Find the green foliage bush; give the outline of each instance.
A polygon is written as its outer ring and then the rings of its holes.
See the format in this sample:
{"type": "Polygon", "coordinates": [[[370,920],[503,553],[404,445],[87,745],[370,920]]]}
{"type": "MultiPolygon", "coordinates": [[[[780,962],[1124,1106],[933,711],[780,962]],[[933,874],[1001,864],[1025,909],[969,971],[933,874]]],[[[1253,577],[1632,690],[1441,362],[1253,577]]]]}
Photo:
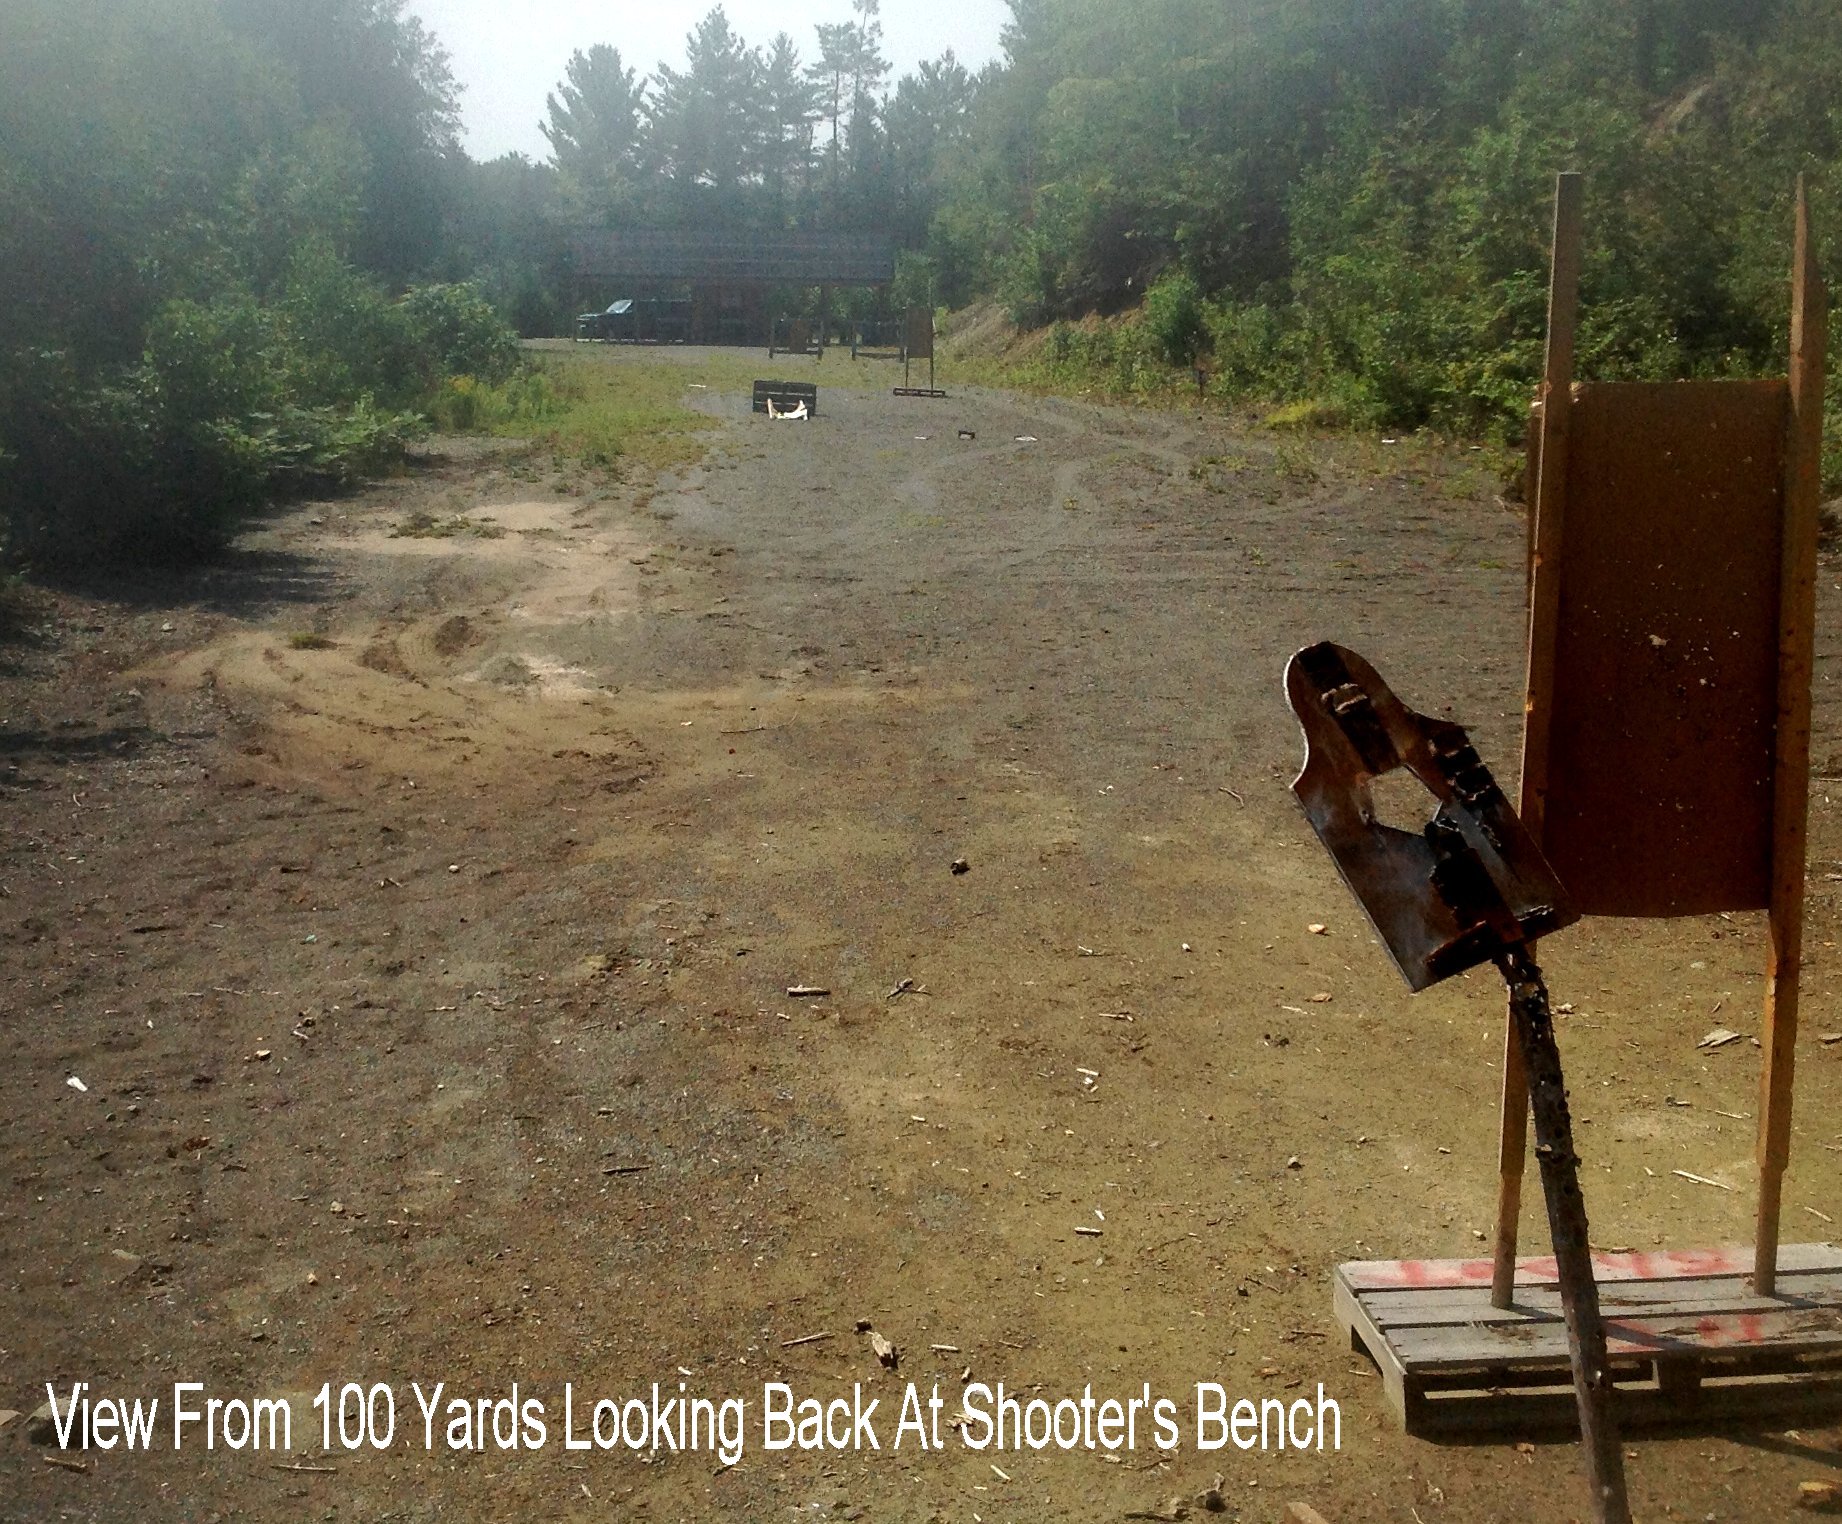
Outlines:
{"type": "Polygon", "coordinates": [[[1204,341],[1215,393],[1230,400],[1287,398],[1294,394],[1303,377],[1298,355],[1297,321],[1287,322],[1288,314],[1264,303],[1239,303],[1225,299],[1205,303],[1203,310],[1204,341]]]}
{"type": "Polygon", "coordinates": [[[264,452],[268,495],[279,496],[346,488],[400,460],[407,444],[425,429],[424,417],[414,412],[390,412],[365,397],[345,408],[289,405],[273,416],[253,418],[254,435],[264,452]]]}
{"type": "Polygon", "coordinates": [[[155,312],[146,332],[141,381],[149,398],[169,418],[205,420],[247,416],[273,410],[282,400],[284,380],[279,362],[280,337],[274,317],[249,298],[233,294],[208,304],[190,300],[173,300],[155,312]]]}
{"type": "Polygon", "coordinates": [[[0,372],[0,548],[11,558],[43,566],[69,566],[105,560],[186,561],[219,549],[244,517],[270,498],[341,488],[386,466],[425,423],[412,408],[423,403],[436,412],[460,398],[456,385],[483,386],[506,416],[542,414],[549,384],[539,376],[520,380],[518,342],[480,294],[466,286],[425,287],[394,303],[376,284],[321,248],[297,256],[273,307],[234,289],[211,301],[173,300],[154,310],[137,363],[82,367],[70,350],[25,351],[0,372]],[[499,387],[450,374],[460,364],[498,380],[499,387]]]}
{"type": "MultiPolygon", "coordinates": [[[[0,557],[49,567],[116,558],[181,561],[220,547],[243,517],[273,496],[338,487],[386,464],[418,427],[422,403],[458,371],[510,385],[519,366],[516,339],[472,285],[427,285],[398,297],[407,273],[436,266],[439,204],[458,161],[452,83],[430,37],[396,0],[331,0],[293,8],[266,0],[114,0],[101,7],[14,0],[0,10],[0,261],[8,293],[0,308],[0,557]]],[[[500,176],[509,195],[528,187],[529,175],[500,176]]]]}
{"type": "Polygon", "coordinates": [[[412,290],[400,305],[414,339],[422,346],[436,374],[473,377],[495,385],[509,379],[522,363],[517,338],[479,287],[469,283],[427,285],[412,290]]]}
{"type": "Polygon", "coordinates": [[[220,313],[175,303],[157,314],[143,362],[105,376],[82,376],[65,352],[16,355],[0,391],[0,533],[9,556],[37,566],[74,567],[108,561],[182,562],[212,553],[223,545],[243,518],[271,497],[342,487],[397,457],[420,423],[414,414],[383,411],[366,399],[340,407],[291,400],[274,353],[234,342],[230,332],[250,325],[248,312],[220,313]]]}
{"type": "Polygon", "coordinates": [[[102,379],[80,376],[67,354],[44,351],[15,356],[0,395],[0,434],[8,448],[0,467],[0,493],[8,552],[35,564],[76,564],[100,556],[161,561],[194,557],[220,544],[236,516],[258,502],[264,478],[260,446],[245,431],[218,418],[192,416],[163,407],[156,377],[145,367],[102,379]]]}
{"type": "Polygon", "coordinates": [[[1080,324],[1054,323],[1049,329],[1038,358],[1024,368],[1020,379],[1061,389],[1096,391],[1118,397],[1143,396],[1166,389],[1172,382],[1171,371],[1160,355],[1140,315],[1117,319],[1089,319],[1080,324]]]}
{"type": "Polygon", "coordinates": [[[292,357],[291,368],[295,394],[312,405],[334,405],[366,395],[406,402],[420,394],[433,379],[430,359],[406,304],[393,302],[375,279],[365,276],[324,246],[310,246],[295,254],[277,306],[283,334],[292,357]]]}
{"type": "Polygon", "coordinates": [[[1038,327],[1063,309],[1063,305],[1056,283],[1056,263],[1054,251],[1048,240],[1027,229],[1011,251],[996,261],[995,290],[1012,321],[1023,327],[1038,327]]]}
{"type": "Polygon", "coordinates": [[[1144,322],[1155,352],[1166,364],[1188,367],[1195,360],[1205,333],[1202,291],[1197,282],[1185,272],[1170,272],[1160,277],[1147,291],[1144,303],[1144,322]]]}

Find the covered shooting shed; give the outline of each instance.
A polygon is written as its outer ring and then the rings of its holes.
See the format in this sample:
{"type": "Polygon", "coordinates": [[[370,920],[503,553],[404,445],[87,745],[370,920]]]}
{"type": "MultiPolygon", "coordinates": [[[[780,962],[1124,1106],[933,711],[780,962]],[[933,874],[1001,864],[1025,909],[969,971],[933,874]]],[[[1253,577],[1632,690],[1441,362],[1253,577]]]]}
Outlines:
{"type": "Polygon", "coordinates": [[[600,309],[616,298],[670,296],[688,287],[691,302],[690,340],[698,343],[769,344],[771,317],[769,294],[773,288],[820,287],[823,308],[829,309],[829,289],[838,286],[885,287],[894,279],[894,245],[876,236],[804,233],[719,235],[644,229],[578,230],[570,236],[568,247],[576,310],[600,309]]]}

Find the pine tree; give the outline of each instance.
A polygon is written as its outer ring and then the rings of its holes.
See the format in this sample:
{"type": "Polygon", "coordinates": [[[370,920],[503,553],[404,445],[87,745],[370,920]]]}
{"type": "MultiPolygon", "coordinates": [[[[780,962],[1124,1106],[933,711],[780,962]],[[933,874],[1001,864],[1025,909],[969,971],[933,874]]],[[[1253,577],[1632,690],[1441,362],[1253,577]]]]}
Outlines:
{"type": "Polygon", "coordinates": [[[821,107],[818,89],[803,67],[791,37],[783,31],[773,39],[761,65],[760,100],[762,115],[758,170],[773,220],[782,225],[793,218],[796,202],[811,193],[815,127],[821,107]]]}
{"type": "Polygon", "coordinates": [[[606,220],[633,206],[637,193],[641,115],[645,108],[645,89],[614,48],[599,43],[585,52],[575,51],[566,68],[566,78],[547,99],[548,120],[540,125],[552,148],[552,160],[577,215],[606,220]]]}
{"type": "Polygon", "coordinates": [[[761,102],[762,59],[733,32],[721,5],[712,9],[687,38],[687,61],[683,73],[662,64],[656,74],[656,88],[649,126],[650,144],[668,202],[679,217],[732,223],[742,219],[746,209],[744,192],[758,159],[763,117],[761,102]]]}

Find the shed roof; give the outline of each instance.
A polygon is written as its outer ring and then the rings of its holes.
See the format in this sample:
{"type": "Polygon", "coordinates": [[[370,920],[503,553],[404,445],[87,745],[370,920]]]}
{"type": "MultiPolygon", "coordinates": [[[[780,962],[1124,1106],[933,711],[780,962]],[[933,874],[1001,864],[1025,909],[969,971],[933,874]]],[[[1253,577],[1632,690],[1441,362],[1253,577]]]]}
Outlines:
{"type": "Polygon", "coordinates": [[[882,285],[894,279],[894,245],[883,237],[839,234],[703,235],[675,231],[611,229],[577,231],[568,238],[571,263],[576,275],[636,280],[797,284],[882,285]]]}

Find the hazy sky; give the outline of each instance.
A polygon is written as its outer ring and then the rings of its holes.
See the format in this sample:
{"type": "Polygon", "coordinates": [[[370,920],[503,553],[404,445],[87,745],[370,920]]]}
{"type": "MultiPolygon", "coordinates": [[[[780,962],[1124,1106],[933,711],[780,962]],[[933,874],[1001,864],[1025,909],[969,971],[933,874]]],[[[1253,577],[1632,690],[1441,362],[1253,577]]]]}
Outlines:
{"type": "MultiPolygon", "coordinates": [[[[452,71],[460,84],[465,146],[475,159],[488,159],[516,149],[541,160],[550,150],[537,125],[545,116],[545,96],[556,87],[572,52],[602,42],[619,49],[623,63],[645,76],[661,61],[683,67],[686,37],[715,0],[655,0],[644,4],[588,3],[584,0],[410,0],[405,9],[419,16],[450,56],[452,71]]],[[[1009,12],[1004,0],[883,0],[880,17],[893,79],[950,47],[965,66],[974,70],[998,55],[998,33],[1009,12]]],[[[814,24],[850,20],[850,0],[821,0],[811,9],[785,0],[728,0],[724,7],[732,28],[751,46],[764,46],[779,31],[789,32],[807,63],[817,58],[814,24]]]]}

